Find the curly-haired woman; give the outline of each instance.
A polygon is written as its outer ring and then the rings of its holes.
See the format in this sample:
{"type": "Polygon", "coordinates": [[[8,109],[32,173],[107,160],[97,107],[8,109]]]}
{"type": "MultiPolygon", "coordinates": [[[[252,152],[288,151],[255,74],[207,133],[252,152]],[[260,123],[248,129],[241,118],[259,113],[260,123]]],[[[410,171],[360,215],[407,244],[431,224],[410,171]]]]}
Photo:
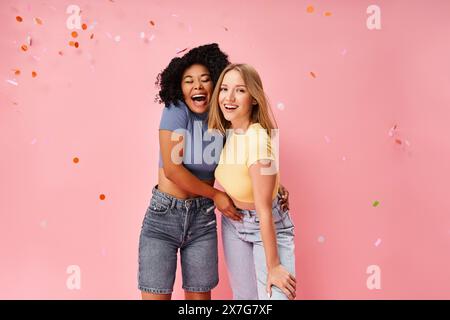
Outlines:
{"type": "MultiPolygon", "coordinates": [[[[205,137],[208,130],[207,119],[210,99],[216,82],[221,72],[229,63],[227,55],[220,50],[217,43],[195,47],[183,56],[172,59],[170,63],[158,76],[156,84],[160,86],[159,96],[157,102],[165,104],[160,123],[159,130],[160,157],[159,164],[158,185],[153,188],[151,200],[142,225],[139,244],[139,260],[138,287],[141,291],[143,299],[171,299],[176,270],[178,249],[180,250],[183,284],[186,299],[211,299],[211,291],[218,283],[218,262],[216,217],[214,211],[215,207],[231,220],[240,220],[232,201],[226,193],[214,187],[214,173],[224,140],[218,135],[213,142],[205,137]],[[217,148],[209,157],[204,154],[212,142],[217,148]]],[[[287,191],[285,191],[285,205],[287,205],[287,191]]]]}

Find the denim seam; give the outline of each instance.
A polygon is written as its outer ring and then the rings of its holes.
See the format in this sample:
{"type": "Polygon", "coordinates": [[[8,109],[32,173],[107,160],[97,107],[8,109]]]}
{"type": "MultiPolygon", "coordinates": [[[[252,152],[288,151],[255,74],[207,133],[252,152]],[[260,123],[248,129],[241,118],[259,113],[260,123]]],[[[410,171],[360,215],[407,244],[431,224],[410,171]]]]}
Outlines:
{"type": "Polygon", "coordinates": [[[150,288],[139,285],[138,287],[140,291],[148,292],[156,294],[169,294],[173,292],[173,290],[171,289],[166,289],[150,288]]]}

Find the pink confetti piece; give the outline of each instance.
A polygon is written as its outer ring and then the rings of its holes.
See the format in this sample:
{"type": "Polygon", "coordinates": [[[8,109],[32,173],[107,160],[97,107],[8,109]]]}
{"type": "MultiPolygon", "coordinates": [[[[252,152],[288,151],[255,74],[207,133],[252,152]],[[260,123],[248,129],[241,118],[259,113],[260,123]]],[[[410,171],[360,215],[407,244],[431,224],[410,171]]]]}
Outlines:
{"type": "Polygon", "coordinates": [[[345,56],[347,53],[347,49],[343,49],[341,52],[341,55],[345,56]]]}
{"type": "Polygon", "coordinates": [[[284,110],[285,109],[285,105],[281,102],[277,104],[277,108],[280,110],[284,110]]]}
{"type": "Polygon", "coordinates": [[[331,140],[330,139],[328,136],[326,136],[324,137],[326,142],[329,143],[330,143],[331,140]]]}
{"type": "Polygon", "coordinates": [[[405,145],[410,146],[410,142],[407,140],[403,141],[405,142],[405,145]]]}
{"type": "Polygon", "coordinates": [[[377,247],[380,245],[381,241],[381,240],[382,239],[378,238],[375,243],[374,245],[377,247]]]}
{"type": "Polygon", "coordinates": [[[324,243],[325,241],[325,237],[323,236],[319,236],[317,240],[319,243],[324,243]]]}
{"type": "Polygon", "coordinates": [[[37,140],[35,137],[31,142],[32,145],[36,144],[37,140]]]}
{"type": "Polygon", "coordinates": [[[342,158],[343,161],[346,161],[347,158],[344,156],[342,158]]]}
{"type": "Polygon", "coordinates": [[[179,17],[179,15],[177,14],[173,14],[170,16],[175,17],[179,17]]]}
{"type": "Polygon", "coordinates": [[[40,223],[40,227],[42,228],[46,228],[47,226],[47,221],[46,220],[42,220],[40,223]]]}
{"type": "Polygon", "coordinates": [[[397,127],[397,125],[395,125],[389,130],[388,134],[391,138],[393,136],[397,127]]]}
{"type": "Polygon", "coordinates": [[[189,33],[192,33],[192,26],[190,25],[189,24],[188,29],[189,33]]]}
{"type": "Polygon", "coordinates": [[[107,255],[107,251],[106,248],[102,248],[101,250],[101,254],[102,256],[106,256],[107,255]]]}
{"type": "Polygon", "coordinates": [[[14,80],[8,80],[10,79],[6,80],[6,82],[16,86],[18,86],[18,83],[14,80]]]}
{"type": "Polygon", "coordinates": [[[185,48],[181,50],[179,50],[175,53],[178,54],[179,54],[187,50],[189,48],[185,48]]]}
{"type": "Polygon", "coordinates": [[[145,33],[144,32],[140,32],[140,38],[143,39],[145,38],[145,33]]]}
{"type": "Polygon", "coordinates": [[[115,36],[114,40],[117,42],[120,42],[121,38],[121,37],[122,36],[119,35],[115,36]]]}
{"type": "Polygon", "coordinates": [[[149,40],[151,41],[156,37],[154,36],[156,35],[152,34],[149,40]]]}
{"type": "Polygon", "coordinates": [[[110,39],[112,39],[112,36],[109,32],[105,32],[106,36],[110,39]]]}

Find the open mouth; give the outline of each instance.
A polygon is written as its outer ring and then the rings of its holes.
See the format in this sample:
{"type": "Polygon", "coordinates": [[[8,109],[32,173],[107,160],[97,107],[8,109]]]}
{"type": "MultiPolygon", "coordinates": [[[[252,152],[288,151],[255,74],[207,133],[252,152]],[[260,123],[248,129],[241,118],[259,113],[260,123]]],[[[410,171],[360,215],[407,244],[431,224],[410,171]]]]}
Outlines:
{"type": "Polygon", "coordinates": [[[204,107],[207,101],[207,96],[204,94],[199,94],[191,96],[191,98],[195,106],[200,107],[204,107]]]}
{"type": "Polygon", "coordinates": [[[238,108],[238,106],[236,105],[225,104],[224,106],[226,110],[230,110],[230,111],[234,110],[238,108]]]}

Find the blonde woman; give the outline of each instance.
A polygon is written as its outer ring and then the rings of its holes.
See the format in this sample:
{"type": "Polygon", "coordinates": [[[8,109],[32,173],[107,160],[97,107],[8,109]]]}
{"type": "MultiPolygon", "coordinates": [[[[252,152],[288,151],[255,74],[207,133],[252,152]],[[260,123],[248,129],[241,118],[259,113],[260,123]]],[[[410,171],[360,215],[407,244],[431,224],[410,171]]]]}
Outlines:
{"type": "Polygon", "coordinates": [[[280,180],[276,162],[277,158],[271,144],[271,132],[276,128],[269,104],[264,92],[261,80],[256,70],[248,64],[231,64],[224,69],[219,78],[212,96],[208,122],[209,130],[219,130],[227,139],[220,156],[219,164],[215,171],[215,178],[234,202],[238,212],[242,217],[242,223],[222,216],[222,233],[224,252],[234,299],[295,299],[296,293],[294,242],[294,227],[287,210],[283,210],[279,204],[277,192],[280,180]]]}

